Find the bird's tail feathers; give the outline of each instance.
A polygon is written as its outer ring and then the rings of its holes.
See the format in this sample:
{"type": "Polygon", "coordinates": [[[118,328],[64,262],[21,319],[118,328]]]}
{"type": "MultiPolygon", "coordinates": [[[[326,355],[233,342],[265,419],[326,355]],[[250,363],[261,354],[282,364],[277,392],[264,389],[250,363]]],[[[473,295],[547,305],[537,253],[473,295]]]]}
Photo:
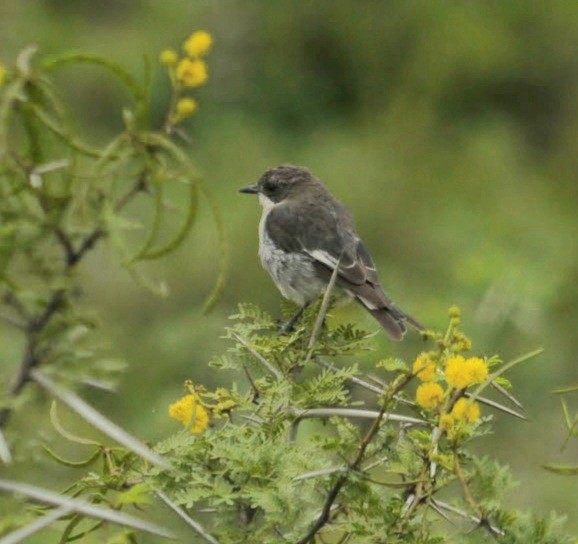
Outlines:
{"type": "Polygon", "coordinates": [[[401,340],[407,331],[406,323],[420,332],[426,330],[424,326],[408,314],[399,309],[391,299],[378,287],[365,284],[365,285],[356,287],[355,291],[351,289],[356,299],[380,324],[385,331],[389,334],[392,339],[401,340]]]}
{"type": "Polygon", "coordinates": [[[367,310],[382,327],[391,338],[398,341],[402,340],[407,330],[407,329],[403,321],[392,314],[385,308],[382,308],[374,310],[366,308],[367,310]]]}

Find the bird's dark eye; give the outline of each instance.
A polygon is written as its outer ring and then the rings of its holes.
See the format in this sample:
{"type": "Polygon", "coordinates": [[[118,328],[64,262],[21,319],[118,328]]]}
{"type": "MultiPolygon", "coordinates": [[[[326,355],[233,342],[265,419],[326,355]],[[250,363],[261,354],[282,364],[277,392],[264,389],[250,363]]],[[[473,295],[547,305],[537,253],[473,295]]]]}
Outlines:
{"type": "Polygon", "coordinates": [[[263,185],[263,191],[270,194],[275,192],[277,185],[272,181],[265,181],[263,185]]]}

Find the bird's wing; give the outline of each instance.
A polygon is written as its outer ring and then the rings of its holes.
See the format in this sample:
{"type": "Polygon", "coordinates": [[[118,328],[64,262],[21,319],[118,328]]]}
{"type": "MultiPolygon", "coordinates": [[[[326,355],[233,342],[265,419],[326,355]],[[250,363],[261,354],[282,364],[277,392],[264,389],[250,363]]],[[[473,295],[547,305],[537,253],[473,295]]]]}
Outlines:
{"type": "Polygon", "coordinates": [[[381,324],[394,339],[401,339],[406,329],[404,323],[408,323],[417,330],[424,330],[423,326],[413,318],[398,308],[394,302],[387,296],[381,287],[375,265],[369,253],[355,231],[351,217],[345,208],[339,203],[332,202],[325,206],[300,206],[299,210],[287,205],[276,205],[268,214],[265,224],[267,233],[275,245],[286,252],[296,252],[310,256],[319,274],[328,281],[337,266],[338,270],[338,285],[352,293],[357,299],[381,324]]]}
{"type": "Polygon", "coordinates": [[[286,205],[275,206],[269,213],[265,225],[267,233],[277,247],[286,251],[303,253],[311,257],[314,261],[327,268],[331,274],[338,265],[338,275],[342,283],[350,284],[354,286],[363,285],[367,283],[378,284],[378,277],[372,259],[354,230],[351,218],[346,209],[338,203],[333,203],[310,210],[308,206],[293,207],[286,205]]]}

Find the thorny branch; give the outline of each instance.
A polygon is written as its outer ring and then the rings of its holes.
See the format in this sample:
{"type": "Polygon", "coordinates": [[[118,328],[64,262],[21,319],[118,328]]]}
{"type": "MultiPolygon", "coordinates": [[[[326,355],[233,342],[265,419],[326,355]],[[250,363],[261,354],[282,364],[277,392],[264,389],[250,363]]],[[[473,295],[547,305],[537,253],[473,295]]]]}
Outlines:
{"type": "Polygon", "coordinates": [[[364,437],[354,458],[347,466],[347,470],[339,476],[329,491],[325,500],[321,513],[306,535],[302,539],[298,541],[298,544],[307,544],[312,541],[320,530],[328,523],[333,506],[343,488],[347,483],[351,473],[357,471],[364,460],[366,451],[369,446],[387,419],[385,416],[396,396],[414,376],[410,374],[399,377],[384,396],[380,410],[378,415],[364,437]]]}
{"type": "MultiPolygon", "coordinates": [[[[30,380],[30,372],[41,363],[44,353],[39,341],[41,334],[66,303],[69,295],[69,290],[62,288],[52,293],[42,310],[36,315],[29,315],[25,309],[11,292],[4,299],[17,310],[23,320],[22,327],[25,331],[26,339],[23,358],[15,379],[9,389],[9,395],[14,397],[19,395],[25,386],[30,380]]],[[[76,249],[68,234],[60,227],[56,228],[54,233],[64,252],[65,264],[64,274],[68,275],[75,267],[98,242],[107,235],[103,227],[97,226],[83,238],[76,249]]],[[[138,194],[147,190],[147,179],[146,172],[143,172],[127,192],[121,196],[115,206],[115,211],[120,211],[138,194]]],[[[0,429],[5,427],[9,420],[12,413],[12,408],[2,408],[0,412],[0,429]]]]}

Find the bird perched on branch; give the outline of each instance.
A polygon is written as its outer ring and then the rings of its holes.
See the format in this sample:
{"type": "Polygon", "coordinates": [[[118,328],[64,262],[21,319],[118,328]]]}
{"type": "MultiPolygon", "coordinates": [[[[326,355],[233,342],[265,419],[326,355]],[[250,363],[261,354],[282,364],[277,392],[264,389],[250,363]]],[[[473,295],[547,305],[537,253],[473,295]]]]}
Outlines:
{"type": "Polygon", "coordinates": [[[407,329],[406,323],[421,332],[425,328],[412,317],[398,308],[382,289],[373,260],[355,230],[352,217],[346,208],[332,196],[323,183],[306,168],[288,165],[283,165],[266,171],[256,184],[242,188],[239,192],[258,195],[263,211],[259,227],[259,254],[262,265],[269,273],[283,296],[299,304],[301,308],[283,327],[284,332],[290,331],[307,306],[325,291],[336,269],[336,287],[359,302],[379,323],[392,339],[401,340],[407,329]]]}

